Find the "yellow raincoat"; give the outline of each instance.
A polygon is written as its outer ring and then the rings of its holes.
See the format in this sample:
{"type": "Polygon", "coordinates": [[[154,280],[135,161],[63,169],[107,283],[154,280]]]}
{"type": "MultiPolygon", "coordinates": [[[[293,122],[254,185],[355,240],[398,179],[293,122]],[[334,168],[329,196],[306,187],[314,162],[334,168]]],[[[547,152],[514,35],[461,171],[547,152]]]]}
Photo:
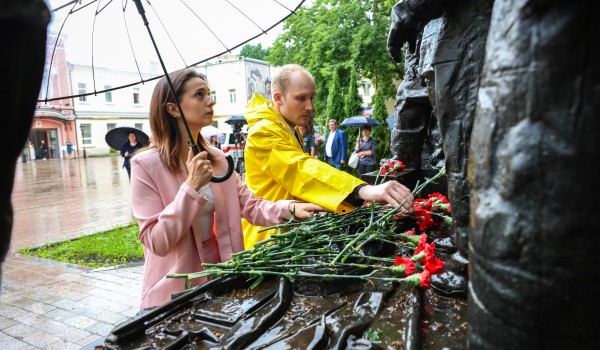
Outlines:
{"type": "MultiPolygon", "coordinates": [[[[340,213],[352,211],[355,207],[344,201],[357,186],[365,182],[345,172],[339,170],[305,153],[301,144],[294,134],[294,131],[276,109],[273,102],[266,100],[263,96],[256,94],[246,107],[245,119],[248,123],[248,138],[244,154],[246,167],[245,183],[254,193],[257,198],[261,197],[273,201],[284,199],[294,199],[317,204],[326,209],[340,213]]],[[[243,219],[244,245],[245,249],[251,249],[255,243],[270,237],[274,230],[257,233],[263,227],[254,227],[243,219]]]]}

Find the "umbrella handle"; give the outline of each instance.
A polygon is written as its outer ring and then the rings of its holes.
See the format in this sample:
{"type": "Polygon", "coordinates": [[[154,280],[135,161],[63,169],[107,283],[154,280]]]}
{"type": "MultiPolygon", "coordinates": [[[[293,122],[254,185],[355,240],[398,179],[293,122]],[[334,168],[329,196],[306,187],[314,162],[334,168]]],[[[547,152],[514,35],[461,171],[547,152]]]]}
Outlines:
{"type": "Polygon", "coordinates": [[[234,161],[231,155],[227,155],[226,158],[228,164],[228,168],[226,174],[222,176],[213,176],[210,181],[211,182],[216,183],[220,183],[225,181],[230,178],[233,173],[234,169],[234,161]]]}

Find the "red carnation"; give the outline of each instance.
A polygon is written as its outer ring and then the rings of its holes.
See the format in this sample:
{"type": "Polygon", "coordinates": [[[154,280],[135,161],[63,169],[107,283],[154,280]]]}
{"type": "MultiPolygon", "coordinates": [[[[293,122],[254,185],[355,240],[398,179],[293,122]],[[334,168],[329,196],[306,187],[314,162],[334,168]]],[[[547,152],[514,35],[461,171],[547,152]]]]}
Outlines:
{"type": "Polygon", "coordinates": [[[394,263],[396,265],[393,267],[391,267],[392,271],[393,271],[398,274],[402,274],[404,276],[409,276],[415,273],[416,271],[416,267],[413,260],[409,258],[405,258],[403,257],[397,256],[394,263]]]}
{"type": "Polygon", "coordinates": [[[424,265],[425,269],[426,270],[430,272],[432,274],[440,273],[444,270],[445,264],[440,258],[434,257],[427,259],[424,265]]]}

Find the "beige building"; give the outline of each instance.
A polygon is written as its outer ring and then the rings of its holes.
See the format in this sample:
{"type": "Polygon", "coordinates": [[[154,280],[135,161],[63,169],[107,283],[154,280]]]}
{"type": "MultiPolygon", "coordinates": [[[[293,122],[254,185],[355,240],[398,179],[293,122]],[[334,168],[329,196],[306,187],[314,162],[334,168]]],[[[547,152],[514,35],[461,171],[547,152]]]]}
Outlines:
{"type": "MultiPolygon", "coordinates": [[[[150,135],[150,129],[148,118],[150,99],[157,80],[151,80],[146,83],[94,95],[73,98],[73,108],[76,116],[78,137],[80,148],[85,148],[87,155],[101,154],[110,152],[110,148],[103,139],[106,133],[116,127],[128,126],[137,128],[150,135]]],[[[212,96],[216,101],[214,126],[225,132],[229,132],[232,128],[224,121],[234,115],[242,115],[246,105],[254,92],[260,93],[270,98],[271,80],[271,68],[266,62],[233,55],[220,57],[194,68],[207,76],[212,96]]],[[[69,78],[72,95],[107,90],[139,79],[138,72],[127,72],[94,67],[94,75],[90,66],[69,65],[69,78]]],[[[155,75],[160,72],[151,72],[155,75]]]]}
{"type": "MultiPolygon", "coordinates": [[[[148,119],[149,106],[151,95],[157,80],[153,80],[146,83],[94,95],[73,98],[73,106],[75,110],[80,148],[85,149],[88,155],[109,153],[110,149],[104,139],[107,132],[117,127],[128,126],[137,128],[149,135],[150,131],[148,119]]],[[[75,94],[106,90],[134,81],[139,78],[138,72],[126,72],[94,67],[95,72],[94,76],[90,66],[70,65],[70,73],[71,91],[75,94]]]]}
{"type": "Polygon", "coordinates": [[[269,99],[272,98],[271,93],[271,82],[274,74],[274,70],[267,62],[235,55],[226,55],[200,65],[197,67],[198,71],[206,75],[211,89],[211,94],[217,103],[214,108],[215,114],[215,122],[214,126],[221,130],[226,132],[231,130],[230,126],[223,122],[232,116],[243,114],[247,103],[255,92],[263,95],[269,99]]]}

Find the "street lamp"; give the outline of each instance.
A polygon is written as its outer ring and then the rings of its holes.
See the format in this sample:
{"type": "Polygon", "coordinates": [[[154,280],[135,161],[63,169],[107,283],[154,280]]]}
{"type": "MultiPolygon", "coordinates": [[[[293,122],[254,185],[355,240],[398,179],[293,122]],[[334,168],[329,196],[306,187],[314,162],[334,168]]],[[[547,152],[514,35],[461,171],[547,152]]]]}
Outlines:
{"type": "Polygon", "coordinates": [[[81,135],[81,139],[83,151],[83,158],[85,159],[87,158],[86,151],[84,144],[84,134],[85,126],[84,124],[80,124],[81,135]]]}

